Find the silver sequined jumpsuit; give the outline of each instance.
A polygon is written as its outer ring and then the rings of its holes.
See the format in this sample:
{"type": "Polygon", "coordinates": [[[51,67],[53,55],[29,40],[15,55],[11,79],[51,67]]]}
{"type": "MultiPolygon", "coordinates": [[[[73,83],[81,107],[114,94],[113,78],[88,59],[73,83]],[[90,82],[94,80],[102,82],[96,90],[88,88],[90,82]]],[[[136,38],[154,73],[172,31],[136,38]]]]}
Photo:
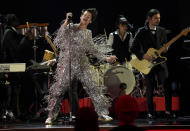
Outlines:
{"type": "Polygon", "coordinates": [[[83,83],[83,86],[85,90],[88,94],[94,104],[95,110],[99,116],[108,114],[108,108],[110,104],[107,98],[101,93],[101,89],[96,86],[93,76],[95,73],[90,67],[87,56],[86,57],[86,52],[88,52],[96,56],[99,60],[103,60],[104,58],[104,54],[103,54],[96,49],[93,44],[92,34],[90,30],[87,29],[83,30],[78,28],[78,25],[74,24],[64,27],[62,26],[59,30],[56,37],[54,41],[54,43],[60,50],[57,66],[57,67],[54,78],[55,80],[49,90],[49,95],[47,96],[48,104],[47,111],[48,109],[49,113],[48,117],[52,117],[50,118],[56,117],[60,109],[61,105],[62,97],[67,89],[69,88],[70,84],[70,80],[72,80],[74,76],[77,76],[79,80],[83,83]],[[71,78],[70,76],[69,74],[71,74],[71,78]]]}

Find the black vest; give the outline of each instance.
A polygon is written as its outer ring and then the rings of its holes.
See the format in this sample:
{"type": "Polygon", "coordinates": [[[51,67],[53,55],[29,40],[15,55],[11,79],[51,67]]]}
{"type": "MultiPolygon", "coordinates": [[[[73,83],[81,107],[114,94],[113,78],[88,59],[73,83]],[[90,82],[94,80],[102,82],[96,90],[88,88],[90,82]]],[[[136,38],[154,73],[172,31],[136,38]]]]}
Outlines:
{"type": "Polygon", "coordinates": [[[114,38],[112,47],[113,49],[113,55],[116,55],[117,59],[118,57],[117,61],[121,63],[125,62],[125,57],[128,61],[130,60],[130,56],[129,47],[130,34],[128,33],[125,40],[123,42],[121,39],[117,33],[116,35],[115,31],[113,34],[114,38]]]}

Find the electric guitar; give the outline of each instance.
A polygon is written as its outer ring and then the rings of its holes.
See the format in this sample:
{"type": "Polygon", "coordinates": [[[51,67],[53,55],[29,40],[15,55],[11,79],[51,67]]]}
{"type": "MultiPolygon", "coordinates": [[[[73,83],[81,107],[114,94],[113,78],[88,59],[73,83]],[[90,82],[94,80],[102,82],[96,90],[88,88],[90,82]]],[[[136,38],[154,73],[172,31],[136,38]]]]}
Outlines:
{"type": "MultiPolygon", "coordinates": [[[[153,56],[154,60],[152,61],[151,62],[145,59],[139,60],[134,54],[132,57],[132,61],[131,59],[130,63],[132,66],[133,67],[139,71],[144,74],[149,74],[149,73],[153,67],[159,64],[164,63],[167,59],[166,57],[162,57],[161,54],[165,49],[165,47],[163,47],[158,50],[153,48],[149,48],[147,52],[145,53],[148,55],[153,56]]],[[[185,29],[180,33],[164,45],[167,47],[167,48],[172,45],[172,44],[182,36],[184,35],[185,36],[190,32],[190,28],[187,28],[185,29]]]]}

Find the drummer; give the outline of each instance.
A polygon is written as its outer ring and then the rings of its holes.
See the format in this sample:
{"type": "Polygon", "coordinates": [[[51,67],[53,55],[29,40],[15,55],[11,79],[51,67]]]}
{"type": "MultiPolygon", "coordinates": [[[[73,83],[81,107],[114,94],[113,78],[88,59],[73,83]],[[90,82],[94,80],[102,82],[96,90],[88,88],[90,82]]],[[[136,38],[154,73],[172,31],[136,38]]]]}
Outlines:
{"type": "Polygon", "coordinates": [[[132,34],[129,30],[130,26],[129,22],[128,21],[124,15],[120,15],[117,17],[116,24],[116,31],[110,33],[109,38],[107,43],[109,47],[111,47],[113,49],[112,53],[114,56],[115,54],[118,59],[117,60],[117,62],[120,64],[118,65],[122,65],[126,64],[126,61],[130,61],[131,57],[131,54],[129,48],[131,44],[133,39],[132,34]]]}

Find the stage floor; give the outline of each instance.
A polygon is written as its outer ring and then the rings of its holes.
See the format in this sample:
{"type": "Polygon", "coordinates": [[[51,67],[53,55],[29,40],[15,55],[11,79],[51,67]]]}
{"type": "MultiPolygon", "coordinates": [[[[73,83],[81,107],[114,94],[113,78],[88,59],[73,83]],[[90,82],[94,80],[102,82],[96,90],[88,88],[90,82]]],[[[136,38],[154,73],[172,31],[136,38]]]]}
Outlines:
{"type": "MultiPolygon", "coordinates": [[[[32,119],[24,121],[20,121],[18,120],[13,122],[3,121],[0,122],[0,131],[9,131],[7,130],[16,131],[21,131],[19,130],[26,131],[30,131],[34,130],[39,131],[43,130],[44,131],[64,131],[72,131],[74,126],[73,125],[74,121],[72,122],[67,121],[67,120],[62,117],[60,117],[52,124],[54,125],[45,125],[43,119],[32,119]]],[[[179,116],[175,119],[157,118],[153,120],[149,120],[145,118],[137,118],[136,122],[135,123],[136,126],[143,128],[147,130],[163,130],[161,131],[168,130],[173,130],[177,131],[181,130],[185,131],[189,130],[190,131],[190,116],[179,116]]],[[[118,121],[116,120],[112,120],[114,121],[106,122],[99,122],[99,124],[101,131],[107,131],[118,125],[118,121]]]]}

